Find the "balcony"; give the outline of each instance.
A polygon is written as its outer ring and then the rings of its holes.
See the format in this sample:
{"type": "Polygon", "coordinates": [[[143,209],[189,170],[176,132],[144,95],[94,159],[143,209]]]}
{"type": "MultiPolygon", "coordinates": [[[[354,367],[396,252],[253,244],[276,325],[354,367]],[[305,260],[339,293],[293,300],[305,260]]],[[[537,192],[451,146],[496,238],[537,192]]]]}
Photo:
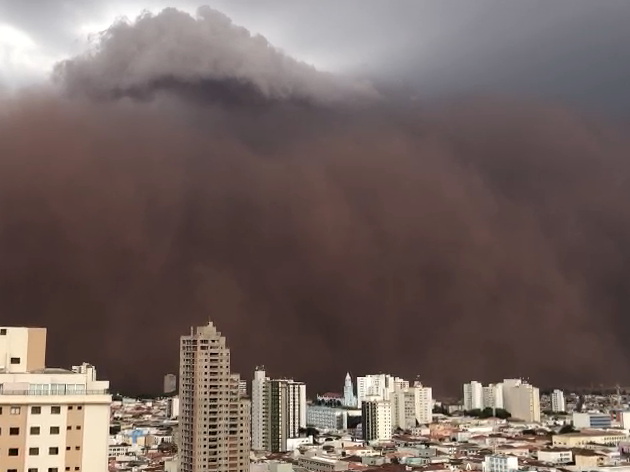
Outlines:
{"type": "Polygon", "coordinates": [[[0,396],[41,396],[72,396],[95,395],[108,395],[110,394],[108,389],[98,390],[86,390],[70,392],[56,392],[44,391],[22,390],[6,390],[0,389],[0,396]]]}

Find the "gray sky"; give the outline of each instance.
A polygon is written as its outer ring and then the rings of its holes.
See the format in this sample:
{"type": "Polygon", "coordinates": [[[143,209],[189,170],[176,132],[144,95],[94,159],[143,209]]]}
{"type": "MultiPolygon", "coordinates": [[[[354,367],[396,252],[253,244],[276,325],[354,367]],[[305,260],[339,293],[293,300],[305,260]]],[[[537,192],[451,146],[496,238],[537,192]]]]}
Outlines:
{"type": "Polygon", "coordinates": [[[143,8],[157,11],[166,6],[173,6],[192,13],[203,3],[225,12],[237,23],[263,35],[291,55],[324,69],[366,75],[402,82],[428,97],[445,94],[500,92],[539,96],[587,106],[599,110],[630,114],[630,61],[627,54],[630,49],[630,2],[626,0],[294,0],[208,0],[204,2],[189,0],[27,0],[0,0],[0,84],[14,86],[44,79],[54,63],[84,49],[90,34],[104,29],[118,16],[135,17],[143,8]]]}

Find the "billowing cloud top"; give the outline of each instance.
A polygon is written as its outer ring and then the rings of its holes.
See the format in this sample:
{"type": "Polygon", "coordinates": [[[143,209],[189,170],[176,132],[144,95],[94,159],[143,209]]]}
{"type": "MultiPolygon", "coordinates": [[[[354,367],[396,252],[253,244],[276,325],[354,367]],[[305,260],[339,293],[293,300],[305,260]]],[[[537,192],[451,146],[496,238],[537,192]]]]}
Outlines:
{"type": "Polygon", "coordinates": [[[198,8],[196,18],[175,9],[169,8],[156,15],[146,12],[137,18],[135,22],[119,21],[102,34],[92,51],[73,59],[64,61],[55,68],[55,75],[71,92],[82,92],[94,96],[102,96],[149,90],[173,83],[186,84],[221,83],[230,82],[252,89],[266,99],[295,99],[324,104],[376,98],[377,94],[369,84],[357,82],[328,73],[317,71],[314,67],[291,58],[272,46],[263,36],[250,34],[248,30],[233,24],[227,16],[209,7],[198,8]]]}

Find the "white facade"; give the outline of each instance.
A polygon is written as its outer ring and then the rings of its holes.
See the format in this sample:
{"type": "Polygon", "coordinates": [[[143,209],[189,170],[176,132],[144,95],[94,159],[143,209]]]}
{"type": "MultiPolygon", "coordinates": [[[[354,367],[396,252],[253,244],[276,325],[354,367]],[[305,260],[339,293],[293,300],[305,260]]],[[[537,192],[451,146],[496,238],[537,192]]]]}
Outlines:
{"type": "Polygon", "coordinates": [[[390,401],[386,400],[381,400],[379,396],[372,399],[369,396],[362,404],[362,431],[363,439],[367,441],[383,441],[391,439],[393,430],[392,425],[392,410],[390,401]]]}
{"type": "Polygon", "coordinates": [[[354,394],[354,390],[352,380],[350,373],[347,373],[344,384],[344,391],[343,398],[342,402],[345,407],[355,408],[357,405],[357,398],[354,394]]]}
{"type": "Polygon", "coordinates": [[[288,379],[280,379],[272,380],[267,377],[263,367],[255,369],[252,387],[252,449],[260,451],[281,452],[287,451],[290,443],[289,439],[299,438],[299,429],[307,426],[306,387],[304,383],[288,379]]]}
{"type": "Polygon", "coordinates": [[[463,385],[464,405],[464,410],[483,409],[484,405],[483,398],[483,386],[480,382],[472,381],[463,385]]]}
{"type": "Polygon", "coordinates": [[[514,456],[500,455],[487,455],[482,464],[482,468],[483,472],[518,472],[518,458],[514,456]]]}
{"type": "Polygon", "coordinates": [[[521,381],[516,382],[513,379],[504,381],[503,394],[504,392],[504,408],[511,413],[513,418],[531,422],[540,422],[540,398],[539,389],[521,381]]]}
{"type": "Polygon", "coordinates": [[[0,440],[0,461],[4,470],[80,470],[84,472],[101,472],[107,469],[111,396],[108,391],[110,382],[96,380],[96,370],[89,363],[74,367],[70,370],[43,367],[33,371],[33,363],[45,365],[45,330],[30,328],[0,328],[2,342],[2,359],[10,359],[7,368],[0,375],[0,427],[2,433],[0,440]],[[10,455],[6,449],[15,451],[15,455],[10,455]],[[22,362],[10,362],[16,358],[22,362]]]}
{"type": "Polygon", "coordinates": [[[490,384],[487,386],[483,387],[483,407],[486,408],[494,408],[492,409],[504,408],[503,399],[503,383],[498,383],[496,384],[490,384]]]}
{"type": "Polygon", "coordinates": [[[562,412],[566,411],[565,400],[563,391],[557,389],[552,392],[551,396],[552,412],[562,412]]]}
{"type": "Polygon", "coordinates": [[[569,449],[549,449],[545,450],[539,450],[537,453],[537,459],[540,461],[555,464],[565,464],[573,462],[573,452],[569,449]]]}
{"type": "Polygon", "coordinates": [[[363,377],[357,377],[357,404],[361,405],[364,400],[368,397],[379,397],[384,400],[389,400],[390,395],[396,388],[403,389],[409,387],[409,382],[404,380],[404,379],[386,374],[377,374],[375,375],[367,375],[363,377]]]}
{"type": "Polygon", "coordinates": [[[306,422],[307,426],[314,427],[320,430],[332,431],[343,430],[347,429],[347,421],[348,415],[346,410],[339,408],[333,408],[325,406],[311,405],[307,405],[306,410],[307,415],[306,422]]]}

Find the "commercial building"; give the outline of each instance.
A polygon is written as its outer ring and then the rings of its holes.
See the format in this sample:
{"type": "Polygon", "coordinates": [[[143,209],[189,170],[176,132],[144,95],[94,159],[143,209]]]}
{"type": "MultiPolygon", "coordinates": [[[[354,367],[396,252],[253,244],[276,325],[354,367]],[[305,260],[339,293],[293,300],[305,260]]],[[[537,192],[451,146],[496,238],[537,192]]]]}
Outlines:
{"type": "Polygon", "coordinates": [[[3,470],[50,472],[74,471],[89,472],[101,472],[107,469],[110,407],[112,399],[109,393],[109,382],[96,380],[96,368],[88,364],[75,366],[70,370],[45,367],[46,331],[42,328],[0,327],[0,461],[3,470]]]}
{"type": "Polygon", "coordinates": [[[551,404],[553,412],[565,412],[566,408],[564,394],[562,390],[555,389],[551,395],[551,404]]]}
{"type": "Polygon", "coordinates": [[[601,413],[588,413],[574,412],[572,415],[572,422],[574,427],[579,429],[584,428],[603,429],[612,427],[612,418],[610,415],[601,413]]]}
{"type": "Polygon", "coordinates": [[[464,410],[484,409],[484,404],[483,385],[479,382],[475,381],[472,381],[463,385],[464,405],[464,410]]]}
{"type": "Polygon", "coordinates": [[[627,439],[628,435],[626,432],[618,431],[613,431],[592,430],[588,431],[584,431],[564,434],[557,434],[552,437],[552,445],[555,447],[564,447],[569,448],[582,447],[588,444],[596,444],[616,446],[627,439]]]}
{"type": "Polygon", "coordinates": [[[367,398],[362,404],[362,438],[366,441],[383,441],[391,439],[392,435],[392,417],[391,419],[392,410],[390,401],[380,399],[380,397],[367,398]]]}
{"type": "Polygon", "coordinates": [[[266,375],[264,368],[256,368],[252,385],[252,449],[273,452],[281,452],[288,451],[291,440],[299,437],[301,428],[305,428],[307,424],[306,409],[306,385],[301,382],[297,382],[291,379],[269,379],[266,375]]]}
{"type": "Polygon", "coordinates": [[[218,472],[249,472],[250,436],[250,401],[239,394],[238,376],[231,375],[230,366],[230,351],[224,337],[210,321],[207,325],[191,329],[190,335],[182,336],[180,340],[180,379],[179,450],[180,472],[200,472],[211,470],[218,472]]]}
{"type": "Polygon", "coordinates": [[[319,430],[343,430],[347,429],[348,411],[342,408],[334,408],[325,406],[311,405],[307,405],[306,410],[306,426],[317,428],[319,430]]]}
{"type": "Polygon", "coordinates": [[[170,394],[175,392],[177,388],[177,376],[174,374],[166,374],[164,378],[164,385],[163,390],[165,394],[170,394]]]}

